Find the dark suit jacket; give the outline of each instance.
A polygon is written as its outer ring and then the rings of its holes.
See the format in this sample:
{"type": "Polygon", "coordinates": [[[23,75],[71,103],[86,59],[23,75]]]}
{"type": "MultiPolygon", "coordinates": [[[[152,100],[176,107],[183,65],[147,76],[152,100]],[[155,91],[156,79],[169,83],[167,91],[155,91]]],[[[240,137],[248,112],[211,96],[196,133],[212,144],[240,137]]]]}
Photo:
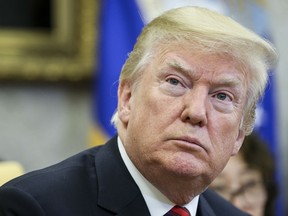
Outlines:
{"type": "MultiPolygon", "coordinates": [[[[60,216],[109,216],[113,215],[132,216],[146,216],[150,215],[143,197],[121,158],[117,145],[117,140],[113,137],[107,144],[84,151],[57,164],[47,168],[29,173],[13,180],[9,182],[0,188],[0,216],[60,216]]],[[[226,216],[240,216],[245,215],[211,191],[207,190],[200,197],[197,215],[210,216],[217,215],[226,216]]]]}

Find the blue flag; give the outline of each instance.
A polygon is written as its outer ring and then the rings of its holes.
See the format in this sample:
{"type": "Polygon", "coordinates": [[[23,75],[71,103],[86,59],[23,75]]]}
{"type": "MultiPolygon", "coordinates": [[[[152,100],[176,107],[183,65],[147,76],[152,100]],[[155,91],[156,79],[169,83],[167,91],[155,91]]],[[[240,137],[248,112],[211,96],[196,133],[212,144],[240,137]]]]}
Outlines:
{"type": "MultiPolygon", "coordinates": [[[[264,97],[259,101],[256,112],[256,121],[255,130],[266,142],[270,151],[275,159],[276,171],[276,178],[278,189],[278,197],[276,205],[276,210],[275,215],[282,216],[284,211],[283,201],[284,199],[282,178],[283,178],[282,168],[280,158],[279,139],[278,141],[279,136],[277,128],[278,127],[277,104],[278,104],[277,99],[276,78],[277,72],[272,71],[271,75],[269,79],[268,85],[265,91],[264,97]]],[[[255,23],[254,28],[257,32],[257,28],[261,29],[262,24],[264,31],[258,30],[259,35],[261,35],[268,40],[272,41],[270,34],[267,18],[266,12],[260,7],[256,5],[251,4],[251,6],[254,16],[255,23]]]]}
{"type": "Polygon", "coordinates": [[[140,13],[136,3],[134,0],[102,0],[101,5],[100,12],[99,45],[97,54],[98,58],[97,70],[95,74],[95,79],[93,92],[94,96],[93,105],[93,116],[96,128],[102,132],[108,138],[114,135],[116,132],[113,126],[111,125],[110,120],[117,107],[117,94],[118,80],[122,66],[128,56],[129,52],[131,52],[138,36],[144,24],[141,19],[140,13]]]}
{"type": "Polygon", "coordinates": [[[269,84],[265,92],[265,94],[258,104],[256,112],[256,118],[255,131],[257,131],[263,139],[267,141],[268,146],[270,150],[277,159],[278,149],[278,138],[279,134],[277,134],[277,118],[278,120],[276,105],[275,85],[275,77],[271,76],[269,80],[269,84]]]}

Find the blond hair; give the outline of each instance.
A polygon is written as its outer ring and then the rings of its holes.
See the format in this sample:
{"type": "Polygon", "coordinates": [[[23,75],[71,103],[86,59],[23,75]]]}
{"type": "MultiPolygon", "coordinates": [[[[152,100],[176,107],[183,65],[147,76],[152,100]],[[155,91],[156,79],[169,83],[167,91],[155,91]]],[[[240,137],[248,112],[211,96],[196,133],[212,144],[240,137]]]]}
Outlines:
{"type": "MultiPolygon", "coordinates": [[[[271,44],[254,33],[228,17],[207,9],[198,7],[183,7],[181,8],[173,9],[165,12],[145,26],[121,71],[120,82],[125,81],[135,85],[140,77],[144,67],[149,64],[149,61],[159,52],[159,48],[173,45],[189,45],[193,50],[206,54],[217,54],[230,56],[236,61],[242,64],[244,72],[248,73],[249,79],[248,94],[245,109],[243,114],[242,127],[246,134],[251,134],[254,125],[256,104],[259,98],[263,93],[268,80],[269,70],[277,61],[277,56],[274,48],[271,44]]],[[[113,116],[111,121],[116,127],[119,121],[117,111],[113,116]]]]}

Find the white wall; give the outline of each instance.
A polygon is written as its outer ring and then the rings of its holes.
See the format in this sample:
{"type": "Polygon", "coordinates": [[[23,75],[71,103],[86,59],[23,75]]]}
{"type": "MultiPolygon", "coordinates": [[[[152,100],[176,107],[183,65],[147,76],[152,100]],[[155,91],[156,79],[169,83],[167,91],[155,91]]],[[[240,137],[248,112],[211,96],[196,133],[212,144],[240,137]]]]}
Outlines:
{"type": "Polygon", "coordinates": [[[80,90],[58,86],[36,85],[29,85],[31,86],[23,85],[18,86],[12,85],[0,86],[0,158],[7,160],[17,160],[23,165],[26,171],[37,169],[57,162],[76,152],[88,147],[88,133],[90,126],[90,94],[89,90],[80,90]]]}

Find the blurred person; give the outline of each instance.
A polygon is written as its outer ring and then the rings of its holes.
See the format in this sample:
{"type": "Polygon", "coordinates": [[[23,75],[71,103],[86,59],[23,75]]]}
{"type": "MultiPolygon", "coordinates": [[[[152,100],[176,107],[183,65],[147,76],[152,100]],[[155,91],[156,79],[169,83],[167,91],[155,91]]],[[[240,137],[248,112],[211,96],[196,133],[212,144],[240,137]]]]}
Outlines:
{"type": "Polygon", "coordinates": [[[277,185],[275,179],[275,168],[274,159],[269,151],[265,142],[257,134],[253,133],[245,138],[242,147],[237,155],[231,158],[224,169],[212,183],[210,187],[220,194],[239,208],[249,213],[254,216],[273,216],[275,213],[275,204],[277,192],[277,185]]]}
{"type": "Polygon", "coordinates": [[[0,186],[12,179],[21,175],[24,174],[24,169],[22,165],[19,162],[15,161],[9,161],[1,160],[0,158],[0,186]]]}
{"type": "Polygon", "coordinates": [[[197,216],[230,215],[236,216],[247,215],[222,198],[207,187],[223,169],[231,156],[237,154],[245,136],[249,134],[253,128],[255,108],[258,99],[263,93],[268,77],[268,70],[277,58],[274,47],[254,33],[227,17],[204,8],[194,7],[183,7],[165,12],[145,26],[140,35],[121,72],[118,90],[118,104],[117,111],[111,120],[119,133],[104,145],[89,149],[50,167],[29,173],[6,184],[0,190],[0,215],[34,215],[38,216],[115,215],[150,215],[154,216],[165,215],[197,216]]]}

